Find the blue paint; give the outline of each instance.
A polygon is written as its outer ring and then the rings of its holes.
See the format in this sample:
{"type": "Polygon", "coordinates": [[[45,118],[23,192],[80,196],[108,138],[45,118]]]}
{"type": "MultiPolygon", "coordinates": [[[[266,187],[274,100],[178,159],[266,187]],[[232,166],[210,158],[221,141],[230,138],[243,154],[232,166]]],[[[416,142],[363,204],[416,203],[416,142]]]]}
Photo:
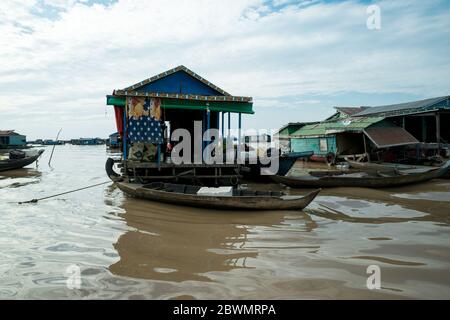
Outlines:
{"type": "Polygon", "coordinates": [[[127,143],[128,145],[127,138],[127,120],[126,107],[123,108],[124,113],[123,120],[123,158],[124,160],[127,159],[127,143]]]}
{"type": "Polygon", "coordinates": [[[155,81],[147,84],[137,89],[137,90],[141,92],[162,93],[173,93],[206,95],[207,96],[222,96],[224,95],[208,86],[202,82],[191,76],[187,73],[181,70],[170,75],[155,81]]]}
{"type": "Polygon", "coordinates": [[[291,138],[291,152],[300,152],[313,151],[314,155],[325,156],[327,153],[331,152],[336,154],[337,149],[336,140],[336,136],[329,136],[325,137],[319,137],[297,138],[291,138]],[[327,146],[326,150],[321,150],[320,145],[320,140],[327,140],[327,146]]]}
{"type": "Polygon", "coordinates": [[[157,155],[158,159],[157,160],[158,167],[160,167],[161,161],[161,144],[158,144],[157,149],[157,155]]]}
{"type": "Polygon", "coordinates": [[[0,137],[0,145],[4,147],[21,147],[26,145],[26,136],[17,134],[13,133],[15,134],[7,135],[0,137]]]}

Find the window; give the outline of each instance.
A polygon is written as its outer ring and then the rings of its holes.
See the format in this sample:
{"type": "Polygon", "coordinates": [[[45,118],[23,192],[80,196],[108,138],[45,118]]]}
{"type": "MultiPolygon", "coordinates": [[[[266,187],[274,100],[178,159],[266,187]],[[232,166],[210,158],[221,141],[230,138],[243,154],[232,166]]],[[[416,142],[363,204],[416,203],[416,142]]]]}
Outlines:
{"type": "Polygon", "coordinates": [[[320,151],[326,152],[328,149],[327,143],[327,139],[320,139],[319,143],[320,151]]]}

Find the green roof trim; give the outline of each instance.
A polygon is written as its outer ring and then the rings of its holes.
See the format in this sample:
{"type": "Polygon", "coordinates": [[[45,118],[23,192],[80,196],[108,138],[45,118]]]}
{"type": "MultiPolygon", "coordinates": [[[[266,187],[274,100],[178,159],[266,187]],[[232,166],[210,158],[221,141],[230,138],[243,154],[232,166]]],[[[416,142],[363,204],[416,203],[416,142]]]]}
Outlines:
{"type": "Polygon", "coordinates": [[[330,121],[307,125],[294,132],[291,136],[324,136],[329,134],[333,134],[343,132],[362,132],[366,128],[372,125],[380,122],[384,120],[384,117],[359,117],[357,118],[348,118],[338,121],[330,121]]]}
{"type": "Polygon", "coordinates": [[[121,106],[125,106],[126,99],[123,97],[117,97],[108,95],[107,98],[107,105],[121,106]]]}
{"type": "MultiPolygon", "coordinates": [[[[170,99],[166,99],[162,98],[161,107],[165,109],[196,110],[206,110],[208,109],[212,111],[237,113],[254,114],[252,102],[242,102],[220,101],[204,101],[192,100],[170,99]]],[[[121,106],[125,106],[126,98],[124,97],[107,96],[107,105],[121,106]]]]}

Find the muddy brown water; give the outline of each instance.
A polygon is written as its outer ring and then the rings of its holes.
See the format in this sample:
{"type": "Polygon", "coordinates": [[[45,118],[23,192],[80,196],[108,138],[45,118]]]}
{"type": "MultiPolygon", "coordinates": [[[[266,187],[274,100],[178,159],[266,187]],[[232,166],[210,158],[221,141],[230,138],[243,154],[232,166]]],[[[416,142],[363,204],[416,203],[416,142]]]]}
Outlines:
{"type": "MultiPolygon", "coordinates": [[[[392,189],[375,190],[359,188],[338,188],[323,190],[313,203],[303,211],[227,212],[174,206],[129,198],[111,184],[43,201],[37,204],[18,205],[17,202],[45,196],[105,181],[104,162],[109,155],[103,146],[67,146],[57,146],[50,168],[47,164],[51,149],[47,147],[38,167],[31,165],[26,169],[0,173],[0,299],[178,299],[381,299],[425,298],[450,299],[450,180],[435,180],[424,184],[392,189]],[[369,290],[366,285],[368,265],[378,265],[381,271],[381,289],[369,290]],[[67,284],[72,266],[79,266],[81,284],[79,289],[69,289],[67,284]]],[[[254,184],[255,189],[280,189],[276,184],[254,184]]],[[[292,194],[302,194],[303,190],[286,190],[292,194]]],[[[305,170],[299,163],[294,170],[305,170]]]]}

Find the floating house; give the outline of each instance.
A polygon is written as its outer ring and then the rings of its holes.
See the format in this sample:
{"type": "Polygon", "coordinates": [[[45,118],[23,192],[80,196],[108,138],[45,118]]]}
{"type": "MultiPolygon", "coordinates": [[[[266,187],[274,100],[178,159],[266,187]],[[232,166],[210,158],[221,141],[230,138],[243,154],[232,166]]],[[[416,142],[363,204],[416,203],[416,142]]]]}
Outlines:
{"type": "Polygon", "coordinates": [[[64,143],[64,142],[60,140],[54,141],[56,140],[47,139],[41,142],[43,143],[41,144],[46,145],[63,145],[64,143]]]}
{"type": "Polygon", "coordinates": [[[281,129],[278,133],[281,139],[288,139],[290,144],[290,150],[296,152],[313,150],[316,158],[330,162],[334,162],[336,158],[344,158],[348,157],[359,158],[364,157],[386,161],[400,161],[405,158],[429,156],[442,153],[443,149],[448,149],[450,138],[450,96],[436,98],[399,104],[374,107],[336,107],[336,113],[322,122],[314,123],[301,123],[289,124],[281,129]]]}
{"type": "Polygon", "coordinates": [[[116,149],[121,148],[122,143],[121,142],[121,137],[119,133],[117,132],[114,133],[110,135],[109,134],[109,138],[107,141],[107,145],[109,148],[116,149]]]}
{"type": "MultiPolygon", "coordinates": [[[[230,133],[232,112],[237,115],[239,132],[242,125],[242,114],[253,114],[252,97],[234,96],[230,94],[184,66],[179,66],[120,90],[115,90],[112,95],[107,95],[107,105],[114,106],[117,128],[123,142],[123,173],[132,179],[138,177],[145,180],[167,178],[176,180],[181,174],[184,178],[213,179],[227,179],[234,180],[238,178],[238,164],[207,165],[202,157],[201,163],[185,163],[181,165],[172,165],[164,156],[167,144],[172,145],[177,143],[171,140],[171,134],[177,129],[186,129],[194,138],[194,121],[201,121],[202,125],[201,130],[202,135],[209,129],[219,129],[224,138],[226,128],[228,136],[230,133]],[[152,150],[152,146],[156,146],[157,151],[155,156],[151,154],[149,158],[155,158],[155,161],[143,161],[142,152],[135,152],[140,143],[146,144],[146,149],[152,150]]],[[[192,156],[196,148],[195,141],[192,141],[192,156]]],[[[199,148],[205,148],[205,142],[199,148]]]]}
{"type": "Polygon", "coordinates": [[[105,140],[100,138],[80,138],[78,139],[74,139],[70,140],[70,143],[73,145],[100,145],[105,144],[105,140]]]}
{"type": "Polygon", "coordinates": [[[301,128],[306,125],[319,123],[317,122],[296,122],[294,123],[289,123],[280,128],[274,135],[274,139],[279,142],[278,143],[282,154],[285,154],[291,152],[294,148],[291,147],[291,137],[293,133],[301,128]]]}
{"type": "Polygon", "coordinates": [[[26,136],[18,133],[13,130],[8,130],[4,131],[0,131],[0,148],[4,149],[17,148],[22,148],[26,146],[26,136]]]}

